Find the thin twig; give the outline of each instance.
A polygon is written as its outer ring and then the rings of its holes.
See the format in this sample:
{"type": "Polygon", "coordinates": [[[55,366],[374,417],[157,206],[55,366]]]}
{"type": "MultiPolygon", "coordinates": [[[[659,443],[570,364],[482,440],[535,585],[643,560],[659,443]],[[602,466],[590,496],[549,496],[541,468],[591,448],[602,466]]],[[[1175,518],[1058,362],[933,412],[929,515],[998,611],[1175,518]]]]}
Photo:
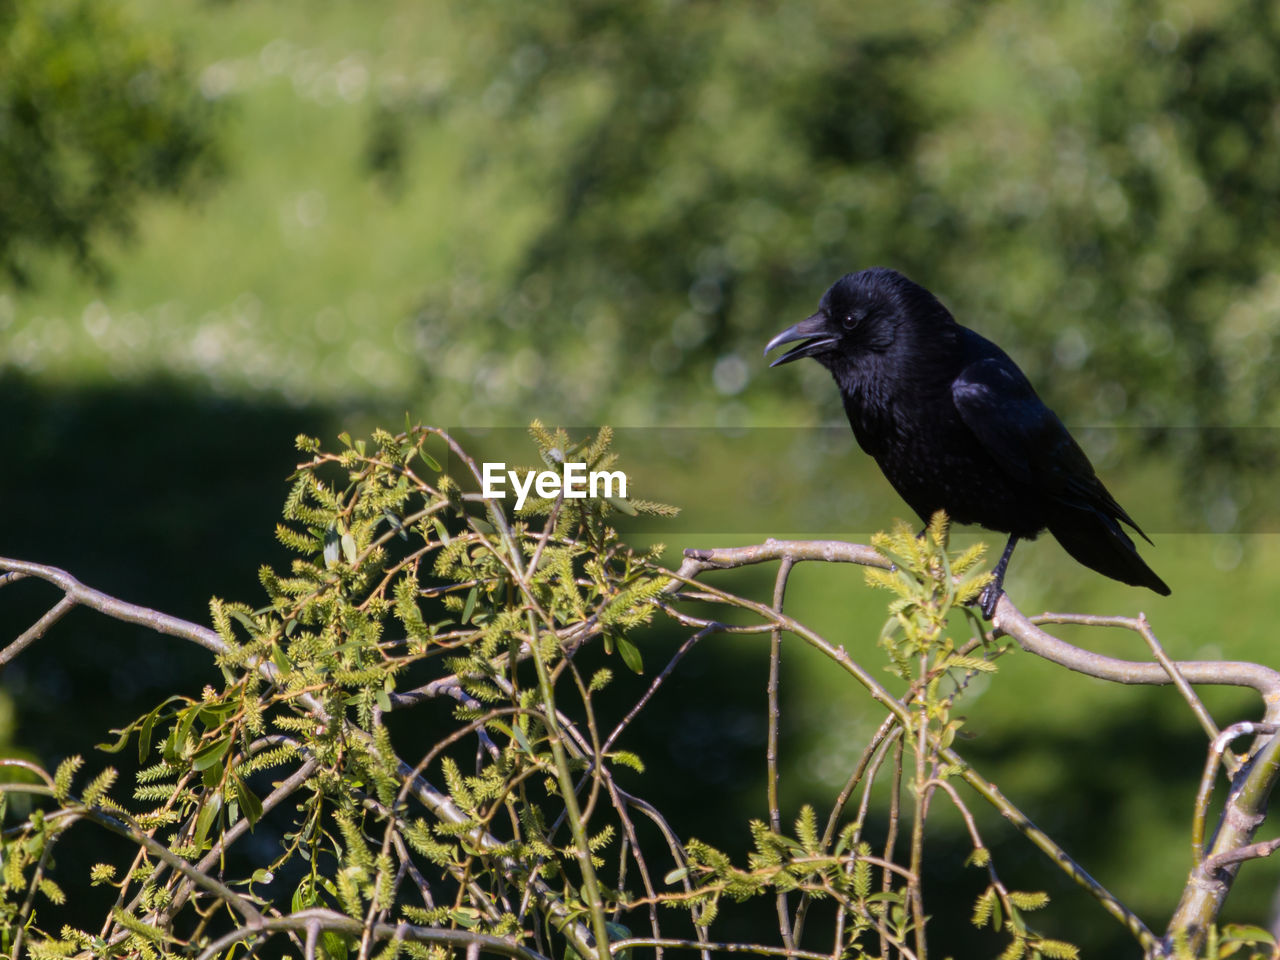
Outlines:
{"type": "Polygon", "coordinates": [[[676,651],[664,668],[655,678],[638,701],[618,723],[606,739],[602,747],[602,752],[608,752],[624,730],[642,711],[662,684],[671,674],[675,667],[699,640],[720,630],[723,625],[712,623],[687,638],[676,651]]]}
{"type": "MultiPolygon", "coordinates": [[[[232,889],[175,854],[136,825],[128,814],[120,810],[107,811],[99,808],[77,804],[65,808],[68,820],[87,819],[145,848],[150,853],[176,871],[182,873],[196,884],[224,901],[252,924],[262,919],[256,906],[232,889]]],[[[13,792],[49,795],[54,791],[46,787],[15,783],[0,783],[0,792],[13,792]]]]}
{"type": "Polygon", "coordinates": [[[1214,738],[1207,752],[1206,761],[1193,807],[1192,840],[1192,864],[1200,864],[1204,857],[1204,840],[1209,802],[1218,765],[1230,742],[1238,737],[1259,734],[1274,734],[1280,730],[1280,726],[1247,721],[1231,725],[1214,738]]]}
{"type": "MultiPolygon", "coordinates": [[[[1188,704],[1210,740],[1216,738],[1219,731],[1208,711],[1193,690],[1179,667],[1167,654],[1152,630],[1144,613],[1135,618],[1129,617],[1046,613],[1031,619],[1036,623],[1074,624],[1095,626],[1116,627],[1133,630],[1143,637],[1154,655],[1188,704]]],[[[1229,768],[1229,772],[1234,772],[1234,768],[1229,768]]]]}
{"type": "Polygon", "coordinates": [[[699,950],[705,953],[712,951],[720,953],[741,953],[771,956],[791,957],[800,960],[829,960],[829,955],[810,951],[755,944],[747,944],[735,942],[711,942],[703,940],[690,940],[670,938],[653,938],[633,937],[616,941],[609,945],[611,952],[615,954],[633,947],[663,947],[699,950]]]}
{"type": "Polygon", "coordinates": [[[225,652],[225,644],[214,630],[147,608],[122,601],[87,586],[65,571],[54,567],[8,558],[0,558],[0,570],[25,574],[50,582],[61,589],[67,598],[75,604],[86,606],[115,619],[148,627],[160,633],[193,641],[215,653],[225,652]]]}
{"type": "MultiPolygon", "coordinates": [[[[212,960],[233,944],[261,936],[284,932],[306,932],[309,939],[312,931],[332,931],[350,936],[357,936],[364,929],[361,921],[327,909],[313,908],[281,917],[264,918],[257,922],[246,924],[223,935],[206,946],[198,960],[212,960]]],[[[424,943],[430,943],[464,949],[475,942],[487,951],[518,960],[549,960],[543,955],[504,938],[462,930],[432,928],[401,923],[397,924],[377,924],[372,935],[379,940],[400,939],[424,943]]]]}
{"type": "Polygon", "coordinates": [[[69,595],[65,595],[34,624],[0,651],[0,667],[6,665],[32,643],[43,637],[47,630],[78,604],[69,595]]]}
{"type": "Polygon", "coordinates": [[[1206,860],[1204,864],[1205,871],[1209,873],[1217,872],[1227,866],[1240,863],[1250,859],[1257,859],[1271,856],[1280,846],[1280,839],[1273,839],[1269,841],[1255,843],[1216,855],[1206,860]]]}
{"type": "Polygon", "coordinates": [[[1252,750],[1246,763],[1233,778],[1212,840],[1203,862],[1193,866],[1181,900],[1170,921],[1169,930],[1189,930],[1188,942],[1197,949],[1209,924],[1217,917],[1230,890],[1241,862],[1236,855],[1236,851],[1249,849],[1254,835],[1265,819],[1268,804],[1280,766],[1280,735],[1263,735],[1252,750]]]}
{"type": "MultiPolygon", "coordinates": [[[[1160,664],[1125,661],[1084,651],[1047,634],[1016,609],[1006,595],[1002,595],[994,618],[1000,630],[1016,639],[1026,650],[1074,670],[1118,682],[1163,685],[1173,682],[1160,664]]],[[[832,541],[769,541],[757,546],[708,550],[687,550],[680,569],[672,573],[667,592],[679,595],[680,586],[704,571],[784,559],[847,562],[887,568],[890,562],[869,547],[832,541]]],[[[1147,949],[1157,940],[1144,923],[1037,827],[993,785],[971,768],[953,749],[940,750],[940,759],[957,767],[962,777],[1081,886],[1093,894],[1106,910],[1122,922],[1147,949]]],[[[850,658],[847,653],[796,622],[765,606],[698,584],[724,602],[749,610],[766,620],[776,620],[828,656],[862,683],[874,698],[907,725],[911,722],[904,705],[850,658]]],[[[1176,664],[1189,682],[1215,682],[1252,687],[1261,693],[1269,709],[1280,710],[1280,673],[1255,664],[1190,661],[1176,664]]]]}
{"type": "MultiPolygon", "coordinates": [[[[890,790],[890,803],[883,859],[887,863],[894,863],[894,851],[900,819],[900,808],[903,767],[904,738],[897,739],[894,745],[892,775],[892,782],[890,790]]],[[[881,935],[882,956],[887,957],[888,945],[888,932],[883,913],[878,919],[878,926],[881,935]]],[[[886,867],[882,872],[882,892],[889,893],[892,888],[892,874],[886,867]]]]}
{"type": "MultiPolygon", "coordinates": [[[[782,632],[781,627],[775,626],[771,632],[769,672],[767,687],[768,728],[766,752],[767,776],[767,798],[770,826],[775,833],[781,833],[781,817],[778,794],[778,760],[780,708],[779,701],[780,651],[782,632]]],[[[784,946],[791,950],[795,945],[786,890],[779,890],[776,899],[780,930],[784,946]]],[[[780,614],[782,610],[788,578],[793,566],[793,561],[785,557],[779,566],[775,582],[773,598],[773,609],[780,614]]]]}
{"type": "Polygon", "coordinates": [[[53,849],[60,835],[48,830],[45,834],[45,842],[31,880],[27,894],[12,928],[15,932],[12,948],[12,957],[21,958],[27,919],[32,910],[37,892],[40,886],[53,849]]]}
{"type": "MultiPolygon", "coordinates": [[[[929,749],[928,724],[928,711],[922,694],[917,707],[918,719],[918,728],[915,732],[914,754],[915,768],[910,853],[910,870],[915,878],[908,889],[911,903],[917,955],[923,960],[926,954],[925,929],[925,919],[922,884],[925,821],[927,814],[929,792],[927,788],[926,762],[929,749]]],[[[927,675],[926,652],[921,650],[921,676],[927,675]]]]}
{"type": "MultiPolygon", "coordinates": [[[[896,716],[890,715],[885,720],[864,749],[858,763],[845,784],[832,807],[821,841],[820,850],[827,851],[834,840],[840,816],[877,752],[891,733],[901,731],[896,716]]],[[[802,897],[796,912],[794,935],[798,941],[802,938],[805,920],[811,900],[807,893],[802,897]]],[[[866,810],[865,802],[861,809],[850,844],[850,849],[856,849],[860,836],[860,826],[866,810]]],[[[864,793],[864,801],[869,802],[869,791],[864,793]]],[[[870,783],[875,775],[873,771],[870,783]]]]}

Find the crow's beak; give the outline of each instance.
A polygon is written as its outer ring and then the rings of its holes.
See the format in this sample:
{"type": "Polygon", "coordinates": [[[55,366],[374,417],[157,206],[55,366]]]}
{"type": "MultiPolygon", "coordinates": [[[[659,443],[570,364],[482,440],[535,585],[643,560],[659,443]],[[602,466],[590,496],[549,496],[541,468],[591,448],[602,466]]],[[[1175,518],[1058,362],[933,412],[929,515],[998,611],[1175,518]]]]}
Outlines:
{"type": "Polygon", "coordinates": [[[829,326],[827,318],[821,313],[816,313],[781,332],[769,341],[764,351],[765,355],[780,345],[794,341],[803,340],[808,341],[790,350],[770,363],[772,367],[823,352],[838,341],[838,336],[833,334],[829,326]]]}

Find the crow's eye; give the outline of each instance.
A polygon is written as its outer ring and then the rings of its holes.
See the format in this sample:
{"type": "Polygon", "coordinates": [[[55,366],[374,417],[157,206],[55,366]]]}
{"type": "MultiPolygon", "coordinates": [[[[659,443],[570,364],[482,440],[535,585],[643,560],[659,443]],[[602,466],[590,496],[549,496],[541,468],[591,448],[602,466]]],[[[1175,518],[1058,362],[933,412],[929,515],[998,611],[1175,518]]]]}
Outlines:
{"type": "Polygon", "coordinates": [[[856,313],[846,315],[841,321],[843,327],[847,330],[851,330],[855,328],[860,320],[860,316],[856,313]]]}

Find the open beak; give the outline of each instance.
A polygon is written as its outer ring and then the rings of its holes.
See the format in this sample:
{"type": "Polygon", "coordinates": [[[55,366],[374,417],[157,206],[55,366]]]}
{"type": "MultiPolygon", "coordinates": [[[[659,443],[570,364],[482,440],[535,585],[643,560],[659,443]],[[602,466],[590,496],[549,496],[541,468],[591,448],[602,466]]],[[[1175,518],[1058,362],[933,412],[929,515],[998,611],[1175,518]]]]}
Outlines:
{"type": "Polygon", "coordinates": [[[827,318],[821,313],[815,314],[784,330],[771,339],[763,351],[765,355],[782,344],[802,340],[807,342],[793,348],[773,361],[769,366],[772,367],[823,352],[838,342],[838,336],[834,335],[829,327],[827,318]]]}

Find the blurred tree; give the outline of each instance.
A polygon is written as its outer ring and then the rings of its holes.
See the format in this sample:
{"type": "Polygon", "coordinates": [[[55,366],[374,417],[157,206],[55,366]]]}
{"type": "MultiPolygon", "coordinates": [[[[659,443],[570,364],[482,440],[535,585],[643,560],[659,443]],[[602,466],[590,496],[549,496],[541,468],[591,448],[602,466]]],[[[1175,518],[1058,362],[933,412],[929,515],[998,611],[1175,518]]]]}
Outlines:
{"type": "Polygon", "coordinates": [[[79,0],[0,0],[0,269],[19,285],[30,281],[30,256],[41,249],[70,253],[80,267],[101,273],[91,245],[100,231],[128,232],[135,201],[149,191],[176,191],[217,168],[212,111],[191,80],[183,57],[170,41],[130,22],[116,4],[79,0]]]}
{"type": "MultiPolygon", "coordinates": [[[[959,317],[1007,346],[1070,421],[1150,426],[1268,424],[1276,415],[1280,374],[1269,360],[1280,324],[1280,208],[1280,79],[1280,13],[1261,0],[1202,5],[1132,0],[1108,3],[1106,14],[1065,5],[838,2],[748,6],[654,0],[624,5],[595,2],[554,5],[465,4],[474,40],[456,59],[452,109],[490,125],[473,176],[517,175],[540,212],[511,276],[489,276],[463,256],[454,290],[425,304],[421,322],[427,344],[454,344],[462,330],[485,372],[468,413],[500,415],[527,389],[562,416],[656,422],[839,416],[834,390],[794,397],[794,377],[764,377],[758,353],[767,335],[805,312],[836,275],[877,263],[898,267],[941,294],[959,317]],[[530,358],[552,341],[554,360],[530,358]]],[[[1274,452],[1251,447],[1257,434],[1159,434],[1191,464],[1194,484],[1244,501],[1240,466],[1274,466],[1274,452]]]]}

